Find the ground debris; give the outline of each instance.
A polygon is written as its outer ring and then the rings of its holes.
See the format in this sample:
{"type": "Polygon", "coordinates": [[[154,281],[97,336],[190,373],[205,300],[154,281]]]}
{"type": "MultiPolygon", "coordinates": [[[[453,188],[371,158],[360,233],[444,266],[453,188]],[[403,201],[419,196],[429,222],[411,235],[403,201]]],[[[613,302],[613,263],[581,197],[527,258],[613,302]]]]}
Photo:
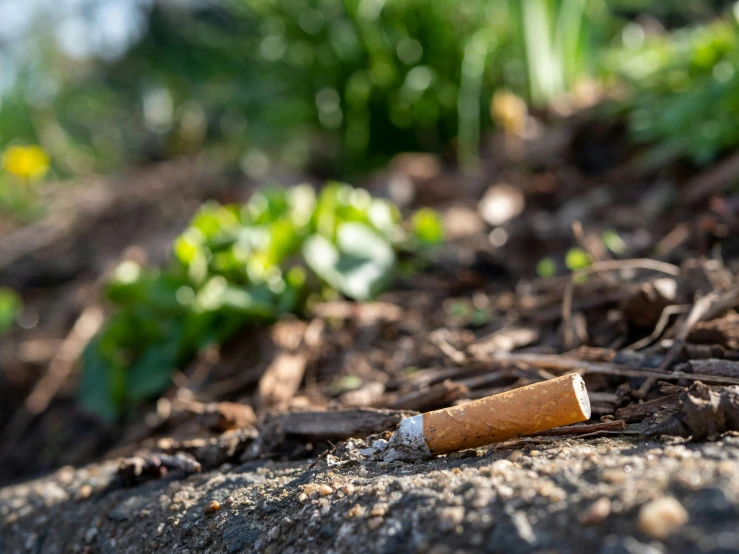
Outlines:
{"type": "Polygon", "coordinates": [[[239,459],[242,454],[258,437],[258,432],[254,427],[242,429],[236,429],[227,431],[216,437],[195,438],[182,441],[166,438],[159,439],[156,444],[157,449],[167,454],[174,455],[183,452],[194,457],[202,465],[209,468],[219,466],[224,463],[232,462],[239,459]]]}
{"type": "Polygon", "coordinates": [[[708,358],[710,359],[691,360],[676,367],[678,371],[697,373],[701,374],[739,378],[739,362],[722,359],[708,358]]]}
{"type": "Polygon", "coordinates": [[[202,465],[191,455],[180,452],[174,455],[159,453],[142,452],[138,455],[130,458],[120,459],[119,464],[118,475],[126,485],[132,486],[151,479],[156,479],[167,475],[169,471],[181,471],[186,474],[201,472],[202,465]]]}
{"type": "Polygon", "coordinates": [[[243,454],[242,460],[252,460],[265,457],[300,458],[316,453],[310,448],[316,443],[322,446],[324,454],[333,455],[334,448],[329,452],[333,442],[349,439],[356,441],[371,435],[394,430],[402,419],[416,414],[412,411],[390,410],[367,408],[314,411],[300,411],[273,414],[266,417],[259,427],[259,434],[257,438],[243,454]]]}
{"type": "Polygon", "coordinates": [[[196,415],[200,425],[206,429],[216,432],[220,432],[252,426],[257,421],[254,411],[250,405],[225,401],[221,402],[204,403],[193,401],[176,401],[173,406],[174,411],[178,411],[183,414],[190,413],[196,415]]]}
{"type": "Polygon", "coordinates": [[[698,323],[691,332],[688,338],[691,342],[702,344],[716,344],[724,348],[731,350],[739,350],[739,313],[734,311],[730,311],[720,318],[708,321],[698,323]]]}
{"type": "Polygon", "coordinates": [[[615,416],[629,423],[639,422],[649,418],[657,418],[674,412],[679,409],[679,394],[669,394],[640,403],[632,404],[617,410],[615,416]]]}
{"type": "Polygon", "coordinates": [[[346,410],[294,412],[276,415],[272,421],[276,421],[284,434],[303,437],[307,440],[336,440],[365,437],[372,434],[394,429],[403,418],[415,414],[407,410],[388,410],[364,408],[346,410]]]}
{"type": "Polygon", "coordinates": [[[394,398],[390,397],[388,403],[388,407],[394,409],[412,410],[421,412],[449,406],[455,401],[466,396],[468,391],[467,387],[461,383],[450,380],[446,380],[430,387],[422,387],[418,390],[412,391],[398,396],[394,398]]]}
{"type": "Polygon", "coordinates": [[[727,387],[712,387],[696,381],[685,391],[680,394],[678,411],[655,427],[654,433],[684,436],[692,436],[695,440],[714,439],[726,431],[739,431],[739,387],[735,386],[727,387]]]}

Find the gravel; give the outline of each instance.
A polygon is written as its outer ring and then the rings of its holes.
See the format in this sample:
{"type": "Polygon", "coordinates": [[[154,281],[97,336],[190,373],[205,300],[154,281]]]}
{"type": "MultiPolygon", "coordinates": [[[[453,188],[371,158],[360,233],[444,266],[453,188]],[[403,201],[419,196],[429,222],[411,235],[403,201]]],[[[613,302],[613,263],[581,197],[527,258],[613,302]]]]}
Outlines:
{"type": "Polygon", "coordinates": [[[621,438],[579,439],[524,442],[523,448],[468,451],[424,462],[333,461],[330,468],[324,459],[281,463],[265,461],[182,477],[176,475],[124,489],[115,478],[116,463],[108,462],[77,470],[65,468],[45,478],[0,489],[0,552],[80,553],[84,552],[123,553],[157,552],[224,553],[253,552],[278,553],[428,552],[432,554],[453,554],[464,552],[561,552],[615,554],[644,554],[692,552],[719,553],[739,552],[739,436],[727,436],[715,443],[690,443],[679,440],[647,441],[621,438]]]}

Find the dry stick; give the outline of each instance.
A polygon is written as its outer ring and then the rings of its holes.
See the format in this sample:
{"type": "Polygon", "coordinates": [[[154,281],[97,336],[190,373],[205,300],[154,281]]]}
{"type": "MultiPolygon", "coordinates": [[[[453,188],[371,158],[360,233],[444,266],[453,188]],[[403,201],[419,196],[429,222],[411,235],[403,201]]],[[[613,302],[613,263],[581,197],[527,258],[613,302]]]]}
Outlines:
{"type": "Polygon", "coordinates": [[[702,320],[704,321],[714,319],[721,315],[726,311],[735,307],[739,304],[739,285],[721,294],[717,300],[708,310],[702,320]]]}
{"type": "Polygon", "coordinates": [[[468,394],[468,389],[464,384],[448,380],[442,382],[422,390],[415,390],[386,402],[386,407],[391,409],[412,410],[421,411],[439,406],[447,406],[453,403],[454,401],[464,397],[468,394]]]}
{"type": "Polygon", "coordinates": [[[100,306],[94,305],[84,309],[49,364],[45,373],[25,400],[24,405],[14,413],[5,431],[5,446],[0,454],[0,459],[8,453],[37,416],[43,412],[48,406],[74,368],[88,342],[92,339],[99,330],[104,320],[104,313],[100,306]]]}
{"type": "Polygon", "coordinates": [[[679,403],[679,394],[670,394],[637,404],[633,404],[616,410],[615,416],[629,423],[640,421],[652,416],[660,410],[664,411],[669,410],[674,410],[678,409],[679,403]]]}
{"type": "Polygon", "coordinates": [[[566,372],[571,371],[581,373],[588,373],[623,376],[628,377],[653,377],[658,379],[671,380],[681,379],[698,380],[708,383],[725,384],[734,385],[739,383],[739,379],[699,374],[679,372],[663,372],[651,370],[636,369],[631,367],[604,362],[589,362],[566,356],[529,353],[514,353],[500,352],[493,355],[492,360],[503,363],[514,363],[518,362],[525,363],[544,369],[566,372]]]}
{"type": "Polygon", "coordinates": [[[663,309],[653,332],[648,336],[641,339],[626,347],[629,350],[639,350],[646,347],[659,339],[669,322],[670,316],[681,313],[687,312],[690,307],[689,305],[670,305],[663,309]]]}
{"type": "Polygon", "coordinates": [[[627,428],[620,430],[599,430],[584,434],[567,437],[545,436],[540,435],[515,439],[492,445],[492,450],[500,450],[517,448],[529,444],[547,445],[554,444],[561,444],[561,440],[591,438],[614,435],[617,436],[643,435],[643,431],[627,426],[627,428]]]}
{"type": "Polygon", "coordinates": [[[595,260],[600,263],[601,262],[610,260],[611,258],[603,242],[599,237],[586,235],[581,222],[577,220],[572,223],[572,231],[575,238],[580,247],[584,250],[595,260]]]}
{"type": "Polygon", "coordinates": [[[534,436],[575,436],[595,433],[605,431],[623,430],[627,428],[624,420],[618,420],[589,424],[578,424],[567,426],[559,427],[538,433],[534,436]]]}
{"type": "Polygon", "coordinates": [[[44,411],[61,387],[65,380],[69,376],[87,344],[97,333],[101,327],[104,320],[104,314],[100,306],[95,305],[85,309],[78,318],[57,352],[50,362],[46,373],[39,381],[25,401],[25,406],[29,413],[37,415],[44,411]]]}
{"type": "Polygon", "coordinates": [[[566,286],[562,304],[562,317],[565,343],[565,347],[570,348],[573,343],[573,339],[570,324],[575,283],[577,279],[588,275],[606,271],[614,271],[628,269],[644,269],[656,271],[675,276],[680,275],[680,268],[674,265],[650,259],[633,259],[629,260],[614,260],[597,262],[586,268],[573,272],[571,277],[566,286]]]}
{"type": "MultiPolygon", "coordinates": [[[[703,320],[712,319],[727,309],[734,306],[739,299],[739,287],[736,287],[723,294],[714,291],[706,295],[695,302],[687,318],[681,327],[674,341],[658,369],[666,371],[682,351],[690,333],[697,323],[703,320]]],[[[655,383],[655,378],[648,378],[639,388],[636,392],[636,396],[642,398],[646,396],[655,383]]]]}
{"type": "Polygon", "coordinates": [[[739,175],[739,152],[733,154],[719,163],[710,167],[710,169],[697,175],[685,185],[684,190],[686,191],[685,198],[690,203],[695,203],[712,194],[719,192],[725,187],[731,184],[739,175]]]}
{"type": "Polygon", "coordinates": [[[734,361],[723,359],[712,359],[705,359],[689,360],[683,364],[679,364],[676,368],[689,369],[693,372],[713,375],[717,375],[729,377],[739,378],[739,361],[734,361]]]}
{"type": "Polygon", "coordinates": [[[273,406],[287,401],[294,397],[303,379],[308,361],[308,356],[302,353],[284,352],[278,353],[260,379],[258,387],[258,397],[263,406],[273,406]]]}
{"type": "Polygon", "coordinates": [[[708,294],[696,301],[687,318],[678,333],[673,343],[659,367],[660,370],[666,370],[681,352],[690,333],[696,324],[701,321],[715,318],[724,311],[735,306],[739,299],[739,287],[736,287],[722,294],[715,291],[708,294]]]}
{"type": "Polygon", "coordinates": [[[434,332],[429,336],[430,341],[448,358],[457,364],[464,364],[467,358],[464,352],[459,350],[446,340],[444,336],[438,332],[434,332]]]}
{"type": "Polygon", "coordinates": [[[672,363],[679,355],[693,327],[702,319],[718,296],[717,292],[711,292],[696,301],[691,309],[687,318],[682,325],[658,369],[662,371],[666,371],[670,367],[672,363]]]}

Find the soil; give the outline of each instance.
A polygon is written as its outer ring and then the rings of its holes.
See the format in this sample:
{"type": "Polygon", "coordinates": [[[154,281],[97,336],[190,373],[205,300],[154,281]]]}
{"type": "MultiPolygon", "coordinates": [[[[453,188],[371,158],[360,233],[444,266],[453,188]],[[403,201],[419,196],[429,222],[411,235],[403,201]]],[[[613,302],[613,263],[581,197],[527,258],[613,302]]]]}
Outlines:
{"type": "Polygon", "coordinates": [[[258,461],[183,477],[176,475],[125,489],[116,476],[117,464],[110,462],[77,470],[65,466],[49,477],[0,490],[0,552],[73,552],[282,553],[425,552],[440,554],[463,552],[558,552],[620,554],[645,554],[689,552],[724,553],[739,551],[739,480],[739,436],[731,435],[712,443],[692,443],[677,439],[647,441],[627,438],[567,439],[534,439],[506,447],[473,451],[416,463],[333,460],[331,467],[324,460],[289,462],[258,461]],[[643,506],[666,497],[678,500],[677,508],[671,504],[649,517],[643,506]],[[680,507],[688,514],[681,525],[680,507]]]}

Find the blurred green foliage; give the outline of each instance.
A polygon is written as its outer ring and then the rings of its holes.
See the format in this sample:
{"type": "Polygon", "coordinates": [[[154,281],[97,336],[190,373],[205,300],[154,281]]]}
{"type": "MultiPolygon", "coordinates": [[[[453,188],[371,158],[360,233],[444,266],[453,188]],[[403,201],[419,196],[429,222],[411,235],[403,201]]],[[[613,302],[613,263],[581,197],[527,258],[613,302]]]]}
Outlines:
{"type": "Polygon", "coordinates": [[[174,260],[166,269],[144,268],[128,260],[115,270],[106,295],[118,309],[85,351],[81,398],[83,406],[112,420],[128,407],[160,393],[170,382],[171,372],[189,361],[198,351],[212,344],[222,344],[245,326],[269,323],[285,313],[302,313],[312,295],[319,295],[327,288],[358,300],[370,300],[389,284],[396,269],[398,255],[417,254],[439,243],[444,235],[437,215],[428,209],[415,214],[404,226],[398,208],[387,200],[372,197],[366,190],[331,182],[316,195],[312,186],[303,185],[287,189],[271,188],[255,193],[245,206],[205,204],[173,245],[174,260]]]}
{"type": "Polygon", "coordinates": [[[21,298],[11,289],[4,287],[0,287],[0,334],[6,333],[10,330],[14,323],[23,306],[21,298]]]}
{"type": "Polygon", "coordinates": [[[377,167],[400,151],[442,152],[474,170],[481,133],[491,125],[489,105],[495,90],[507,89],[540,109],[573,89],[584,76],[618,73],[638,90],[628,111],[636,140],[659,143],[661,150],[684,153],[703,163],[737,140],[727,117],[714,117],[705,106],[717,101],[720,114],[733,110],[735,23],[727,21],[687,31],[678,27],[714,19],[728,4],[722,1],[674,0],[656,3],[645,0],[437,0],[219,0],[206,2],[155,2],[141,15],[147,24],[134,43],[118,57],[76,58],[56,48],[53,32],[40,36],[0,105],[0,146],[39,143],[53,161],[51,176],[71,176],[120,168],[130,163],[203,153],[224,166],[239,167],[258,180],[271,169],[308,170],[322,176],[351,175],[377,167]],[[666,36],[652,36],[659,27],[678,30],[666,36]],[[696,103],[704,107],[691,113],[688,107],[696,103]],[[622,37],[627,47],[613,49],[622,37]]]}
{"type": "Polygon", "coordinates": [[[556,263],[551,257],[544,257],[537,262],[536,269],[536,273],[538,277],[543,278],[547,278],[555,276],[557,272],[557,268],[556,263]]]}
{"type": "Polygon", "coordinates": [[[736,123],[739,112],[739,55],[738,28],[736,19],[732,16],[709,25],[679,30],[671,34],[643,38],[636,29],[636,36],[624,48],[611,52],[609,58],[623,78],[631,84],[632,92],[625,104],[630,131],[635,141],[651,145],[648,153],[660,159],[667,157],[688,157],[698,164],[707,164],[724,152],[739,145],[739,128],[736,123]]]}
{"type": "Polygon", "coordinates": [[[577,247],[573,247],[567,251],[565,258],[565,264],[568,269],[573,272],[588,267],[591,263],[591,258],[589,254],[581,248],[577,247]]]}
{"type": "Polygon", "coordinates": [[[511,3],[515,33],[521,43],[527,67],[526,78],[530,100],[536,106],[544,106],[568,92],[584,75],[588,74],[595,61],[594,54],[596,44],[605,45],[603,25],[608,22],[608,14],[603,3],[584,0],[528,0],[511,3]]]}
{"type": "Polygon", "coordinates": [[[0,145],[16,139],[41,144],[54,160],[55,175],[73,175],[119,167],[129,162],[205,152],[221,163],[240,165],[251,175],[259,178],[271,164],[292,169],[308,168],[324,175],[349,175],[376,167],[398,152],[423,150],[457,155],[464,164],[475,160],[482,130],[491,125],[488,105],[495,90],[503,87],[542,106],[570,88],[598,60],[594,53],[610,39],[614,28],[604,0],[533,0],[529,2],[472,0],[225,0],[185,5],[155,2],[141,39],[117,60],[76,60],[59,53],[48,40],[39,46],[37,58],[21,75],[0,106],[0,145]]]}

